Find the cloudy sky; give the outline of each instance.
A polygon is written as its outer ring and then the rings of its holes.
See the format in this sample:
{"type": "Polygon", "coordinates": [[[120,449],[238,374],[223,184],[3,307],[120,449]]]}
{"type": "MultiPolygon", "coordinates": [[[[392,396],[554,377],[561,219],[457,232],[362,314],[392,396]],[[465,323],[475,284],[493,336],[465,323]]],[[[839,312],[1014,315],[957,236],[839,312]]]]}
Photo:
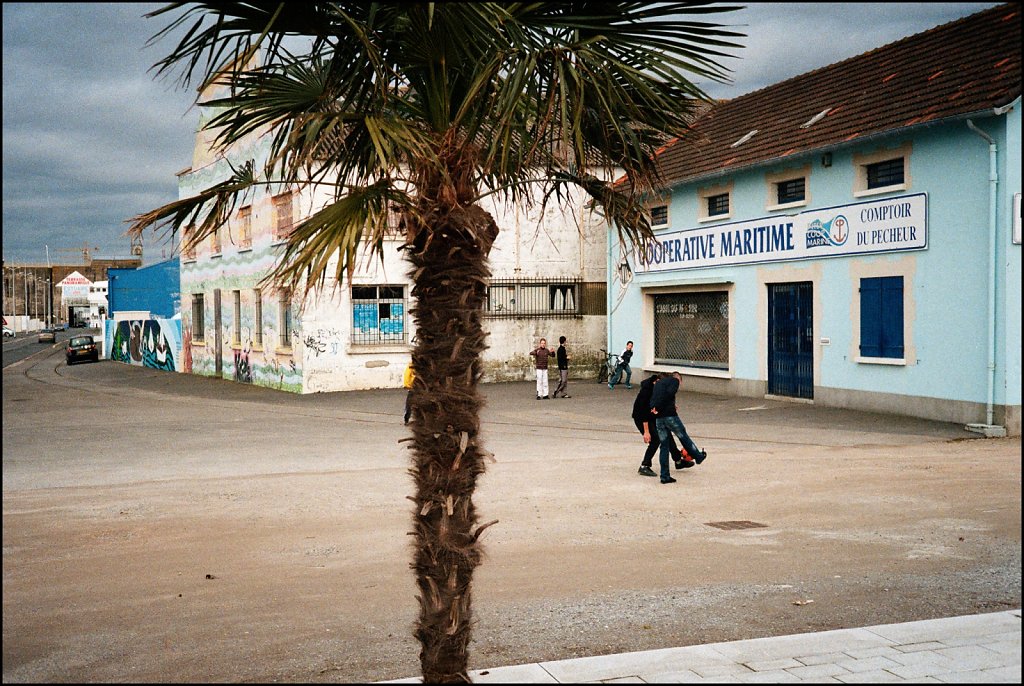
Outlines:
{"type": "MultiPolygon", "coordinates": [[[[128,257],[127,219],[177,198],[175,173],[189,166],[198,114],[191,104],[195,93],[179,89],[169,80],[156,80],[149,68],[174,47],[168,39],[146,48],[147,40],[167,24],[166,16],[148,19],[144,15],[161,4],[79,3],[3,3],[3,259],[8,263],[46,263],[48,245],[51,263],[74,262],[86,245],[97,257],[128,257]]],[[[724,61],[733,71],[732,85],[702,84],[713,97],[730,98],[870,50],[905,37],[982,10],[997,3],[757,3],[716,18],[747,34],[737,58],[724,61]]],[[[145,238],[146,264],[172,256],[166,240],[149,233],[145,238]]]]}

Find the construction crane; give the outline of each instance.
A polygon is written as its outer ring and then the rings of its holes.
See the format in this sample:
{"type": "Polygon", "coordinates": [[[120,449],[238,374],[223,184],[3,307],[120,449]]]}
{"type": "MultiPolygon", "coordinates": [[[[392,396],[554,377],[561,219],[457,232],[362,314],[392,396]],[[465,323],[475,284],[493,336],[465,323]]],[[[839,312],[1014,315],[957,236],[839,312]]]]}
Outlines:
{"type": "Polygon", "coordinates": [[[92,252],[100,251],[98,246],[90,248],[88,243],[84,243],[82,247],[76,248],[58,249],[57,252],[80,252],[85,263],[91,263],[92,257],[92,252]]]}

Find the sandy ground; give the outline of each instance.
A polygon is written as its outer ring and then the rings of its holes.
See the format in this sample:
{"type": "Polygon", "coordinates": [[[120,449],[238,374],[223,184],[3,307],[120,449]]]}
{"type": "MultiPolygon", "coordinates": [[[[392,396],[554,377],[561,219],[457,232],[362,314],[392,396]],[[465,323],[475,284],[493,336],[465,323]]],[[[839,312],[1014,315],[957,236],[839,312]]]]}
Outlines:
{"type": "MultiPolygon", "coordinates": [[[[7,368],[3,374],[3,682],[372,681],[418,675],[418,647],[411,635],[417,606],[409,563],[411,514],[401,390],[297,396],[215,380],[156,372],[107,362],[66,368],[58,354],[7,368]]],[[[684,420],[709,459],[668,486],[636,474],[643,445],[628,416],[634,393],[582,381],[571,384],[572,400],[534,401],[531,384],[486,385],[486,447],[496,455],[476,494],[482,521],[501,520],[484,535],[488,557],[475,576],[472,669],[546,660],[967,614],[1021,607],[1021,452],[1019,439],[977,439],[958,426],[764,400],[681,394],[684,420]],[[722,530],[709,523],[751,521],[757,528],[722,530]]]]}

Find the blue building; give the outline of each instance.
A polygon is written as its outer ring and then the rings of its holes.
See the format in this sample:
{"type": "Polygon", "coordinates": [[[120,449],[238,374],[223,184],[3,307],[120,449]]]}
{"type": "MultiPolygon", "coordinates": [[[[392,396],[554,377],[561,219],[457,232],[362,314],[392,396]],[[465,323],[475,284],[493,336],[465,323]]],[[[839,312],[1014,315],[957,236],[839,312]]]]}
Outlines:
{"type": "Polygon", "coordinates": [[[634,368],[683,372],[685,389],[718,394],[776,398],[964,423],[987,435],[1020,434],[1021,382],[1021,152],[1020,5],[1002,5],[709,108],[694,124],[692,135],[670,142],[659,155],[666,185],[648,204],[656,239],[637,250],[621,248],[613,231],[609,240],[609,349],[617,351],[635,340],[634,368]]]}
{"type": "Polygon", "coordinates": [[[180,260],[176,257],[166,261],[135,269],[108,269],[108,310],[113,318],[118,312],[149,312],[150,316],[170,319],[180,313],[180,260]]]}
{"type": "Polygon", "coordinates": [[[183,354],[180,308],[180,259],[173,259],[136,269],[109,269],[108,274],[108,301],[110,318],[104,322],[104,356],[113,361],[167,371],[183,371],[187,362],[183,354]]]}

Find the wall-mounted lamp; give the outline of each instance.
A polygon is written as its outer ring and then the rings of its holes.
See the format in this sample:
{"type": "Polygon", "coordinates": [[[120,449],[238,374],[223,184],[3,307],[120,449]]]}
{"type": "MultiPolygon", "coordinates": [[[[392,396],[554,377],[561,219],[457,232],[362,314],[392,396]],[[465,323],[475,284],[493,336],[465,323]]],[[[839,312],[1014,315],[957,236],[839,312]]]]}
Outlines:
{"type": "Polygon", "coordinates": [[[829,152],[822,154],[821,163],[823,167],[831,167],[832,163],[832,154],[829,152]]]}
{"type": "Polygon", "coordinates": [[[621,283],[627,283],[630,279],[632,275],[632,271],[627,259],[623,259],[622,263],[618,267],[619,275],[621,283]]]}

